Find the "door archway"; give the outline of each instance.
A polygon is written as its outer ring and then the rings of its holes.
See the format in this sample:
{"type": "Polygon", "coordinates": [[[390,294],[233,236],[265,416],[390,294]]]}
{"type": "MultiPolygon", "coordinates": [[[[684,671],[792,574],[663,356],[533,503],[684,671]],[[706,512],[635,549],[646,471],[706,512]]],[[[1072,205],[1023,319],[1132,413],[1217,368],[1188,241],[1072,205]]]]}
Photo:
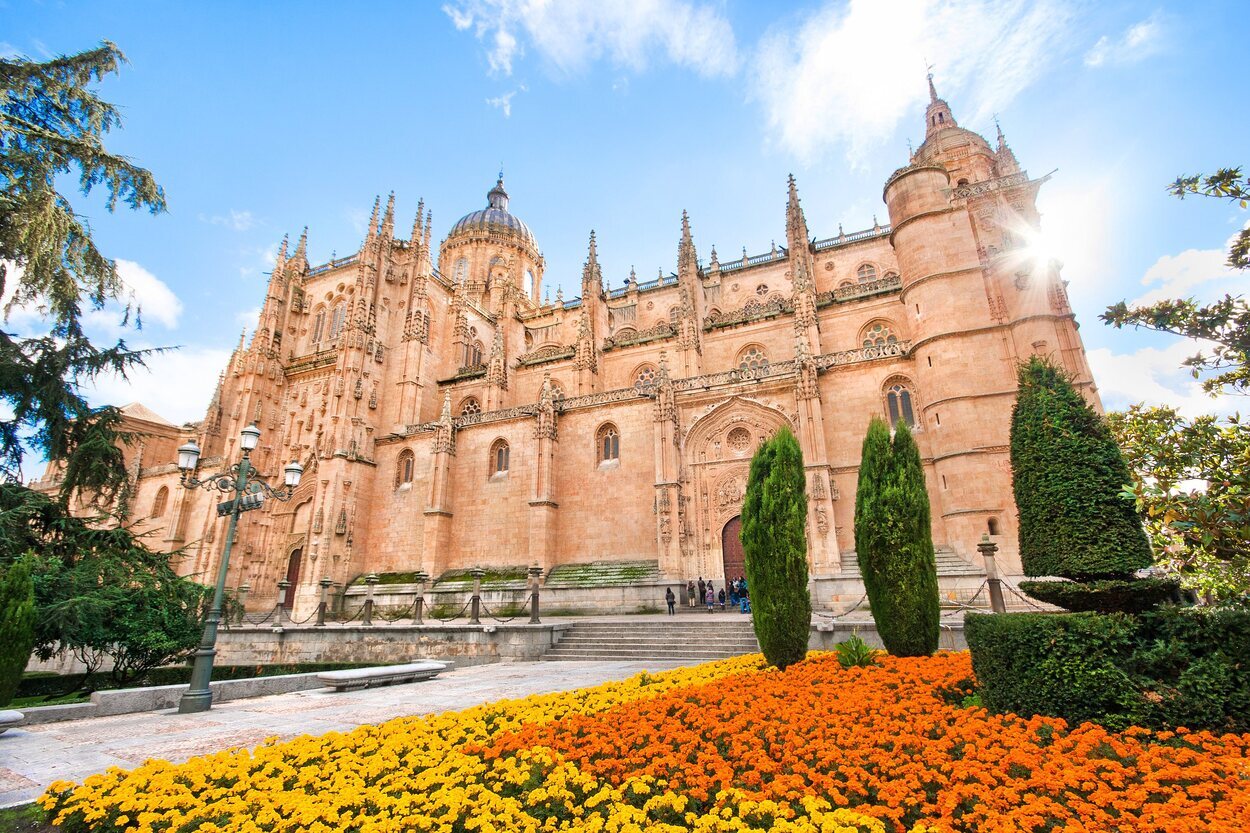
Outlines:
{"type": "Polygon", "coordinates": [[[740,538],[741,526],[741,515],[732,518],[724,526],[722,532],[722,553],[725,581],[728,582],[745,575],[744,554],[740,538]]]}
{"type": "Polygon", "coordinates": [[[298,548],[290,554],[285,578],[289,585],[286,589],[284,597],[281,603],[282,607],[288,610],[293,608],[300,572],[302,548],[298,548]]]}

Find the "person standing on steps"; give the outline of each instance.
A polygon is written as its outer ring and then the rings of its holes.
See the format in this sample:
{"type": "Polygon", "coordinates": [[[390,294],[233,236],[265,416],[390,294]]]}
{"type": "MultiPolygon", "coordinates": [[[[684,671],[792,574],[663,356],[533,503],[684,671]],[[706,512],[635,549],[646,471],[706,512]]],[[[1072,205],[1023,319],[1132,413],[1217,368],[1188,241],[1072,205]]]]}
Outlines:
{"type": "Polygon", "coordinates": [[[714,587],[710,582],[706,584],[705,599],[707,610],[709,614],[714,612],[714,607],[716,600],[714,587]]]}
{"type": "Polygon", "coordinates": [[[696,607],[696,590],[694,580],[688,580],[687,585],[688,606],[692,608],[696,607]]]}
{"type": "Polygon", "coordinates": [[[698,593],[697,597],[700,603],[706,602],[706,594],[707,586],[703,578],[700,575],[697,586],[698,593]]]}
{"type": "Polygon", "coordinates": [[[669,615],[675,615],[676,597],[671,587],[666,589],[666,595],[667,611],[669,615]]]}

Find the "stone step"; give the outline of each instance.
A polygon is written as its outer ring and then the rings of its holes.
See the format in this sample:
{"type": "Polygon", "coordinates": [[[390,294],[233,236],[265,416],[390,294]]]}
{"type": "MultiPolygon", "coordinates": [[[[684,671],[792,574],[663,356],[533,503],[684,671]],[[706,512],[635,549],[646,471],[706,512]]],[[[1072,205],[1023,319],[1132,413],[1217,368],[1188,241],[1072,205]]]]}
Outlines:
{"type": "Polygon", "coordinates": [[[639,652],[629,653],[614,651],[585,650],[581,651],[563,653],[552,651],[541,657],[545,661],[583,661],[587,660],[604,661],[688,660],[694,662],[708,661],[744,655],[755,651],[731,652],[703,651],[695,650],[662,652],[639,652]]]}
{"type": "MultiPolygon", "coordinates": [[[[612,641],[589,638],[566,637],[557,644],[556,649],[591,648],[600,648],[604,650],[630,649],[665,650],[675,645],[672,641],[658,641],[652,642],[633,640],[622,640],[612,641]]],[[[758,650],[758,643],[754,640],[741,640],[737,641],[701,641],[697,644],[698,649],[752,652],[758,650]]]]}
{"type": "Polygon", "coordinates": [[[591,659],[600,661],[612,659],[702,661],[759,652],[751,620],[728,622],[679,622],[669,621],[627,622],[596,622],[574,623],[543,659],[556,660],[591,659]]]}

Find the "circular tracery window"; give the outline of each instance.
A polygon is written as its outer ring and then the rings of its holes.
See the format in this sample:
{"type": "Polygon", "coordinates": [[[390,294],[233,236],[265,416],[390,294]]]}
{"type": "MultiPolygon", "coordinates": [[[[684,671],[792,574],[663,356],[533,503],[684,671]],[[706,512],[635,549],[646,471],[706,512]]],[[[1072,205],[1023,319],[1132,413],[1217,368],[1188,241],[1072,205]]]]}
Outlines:
{"type": "Polygon", "coordinates": [[[728,436],[727,440],[729,448],[736,452],[741,453],[747,450],[750,444],[751,438],[750,432],[746,429],[739,426],[731,430],[728,436]]]}
{"type": "Polygon", "coordinates": [[[753,374],[766,372],[768,368],[768,361],[766,355],[757,347],[749,347],[741,356],[739,360],[739,369],[753,374]]]}

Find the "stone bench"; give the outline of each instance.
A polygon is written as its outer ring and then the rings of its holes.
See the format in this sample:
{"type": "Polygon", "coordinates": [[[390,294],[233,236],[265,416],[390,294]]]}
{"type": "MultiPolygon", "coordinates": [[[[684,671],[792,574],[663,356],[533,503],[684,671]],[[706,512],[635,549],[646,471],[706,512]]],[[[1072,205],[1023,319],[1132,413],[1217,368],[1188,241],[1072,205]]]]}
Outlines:
{"type": "Polygon", "coordinates": [[[452,664],[434,661],[419,661],[405,664],[338,670],[318,673],[317,680],[325,686],[338,691],[427,680],[434,677],[451,666],[452,664]]]}
{"type": "Polygon", "coordinates": [[[10,710],[0,710],[0,734],[3,734],[7,729],[16,727],[22,724],[24,720],[24,716],[22,712],[10,710]]]}

